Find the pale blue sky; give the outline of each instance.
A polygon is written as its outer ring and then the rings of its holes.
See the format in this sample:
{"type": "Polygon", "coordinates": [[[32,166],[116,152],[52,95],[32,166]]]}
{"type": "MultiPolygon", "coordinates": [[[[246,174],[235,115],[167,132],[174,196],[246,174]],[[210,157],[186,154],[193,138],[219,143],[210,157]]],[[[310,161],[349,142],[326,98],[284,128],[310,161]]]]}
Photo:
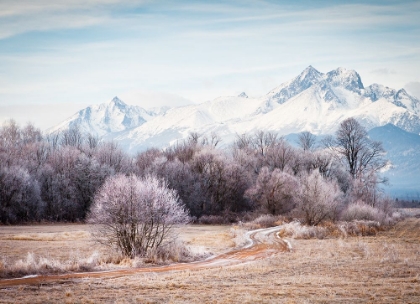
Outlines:
{"type": "Polygon", "coordinates": [[[0,5],[0,121],[13,117],[20,123],[31,121],[43,129],[54,125],[87,105],[105,102],[117,95],[128,103],[147,107],[164,104],[173,105],[202,102],[223,95],[236,95],[243,91],[252,96],[259,96],[299,73],[310,64],[322,72],[327,72],[340,66],[358,71],[365,85],[376,82],[398,89],[404,87],[420,98],[420,1],[209,1],[153,1],[83,0],[63,1],[41,0],[1,0],[0,5]]]}

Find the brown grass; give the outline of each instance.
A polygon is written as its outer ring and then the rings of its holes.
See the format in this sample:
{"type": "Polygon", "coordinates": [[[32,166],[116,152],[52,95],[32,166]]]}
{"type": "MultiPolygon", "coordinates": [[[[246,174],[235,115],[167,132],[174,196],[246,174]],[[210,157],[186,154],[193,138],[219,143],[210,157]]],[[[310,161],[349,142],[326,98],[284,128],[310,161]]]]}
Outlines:
{"type": "Polygon", "coordinates": [[[171,243],[166,247],[157,252],[152,252],[145,258],[127,259],[106,247],[94,242],[90,234],[89,225],[47,225],[25,226],[0,226],[0,278],[22,277],[26,275],[41,274],[53,274],[71,272],[95,271],[136,267],[152,263],[161,264],[171,262],[185,262],[203,258],[223,252],[235,245],[231,238],[230,227],[226,226],[187,226],[180,228],[175,228],[175,235],[179,236],[179,240],[171,243]]]}
{"type": "MultiPolygon", "coordinates": [[[[280,253],[265,259],[240,265],[198,270],[186,270],[163,273],[143,273],[121,277],[74,279],[36,286],[25,285],[0,289],[0,303],[420,303],[420,219],[411,218],[397,224],[394,228],[388,231],[380,231],[376,236],[315,239],[288,239],[292,245],[293,251],[280,253]]],[[[218,248],[218,233],[224,246],[233,244],[229,236],[230,227],[218,227],[219,231],[205,233],[213,228],[200,226],[196,229],[206,236],[201,238],[190,230],[185,231],[184,241],[198,244],[207,248],[218,248]]],[[[55,251],[55,242],[50,242],[51,251],[55,251]]]]}

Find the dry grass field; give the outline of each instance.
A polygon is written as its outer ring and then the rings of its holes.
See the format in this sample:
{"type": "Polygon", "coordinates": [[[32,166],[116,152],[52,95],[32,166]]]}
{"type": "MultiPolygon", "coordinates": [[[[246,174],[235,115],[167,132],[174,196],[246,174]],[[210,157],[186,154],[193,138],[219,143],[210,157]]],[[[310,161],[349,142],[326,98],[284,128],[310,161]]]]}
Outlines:
{"type": "MultiPolygon", "coordinates": [[[[52,225],[10,226],[0,226],[0,279],[4,278],[19,277],[36,273],[43,274],[74,272],[96,271],[144,266],[144,260],[132,260],[123,258],[107,247],[99,244],[92,240],[90,226],[82,224],[71,224],[65,225],[57,224],[52,225]]],[[[182,243],[191,248],[197,258],[205,257],[225,252],[236,245],[232,238],[231,227],[227,226],[210,226],[190,225],[180,228],[175,228],[174,233],[182,243]]]]}
{"type": "MultiPolygon", "coordinates": [[[[214,267],[209,269],[184,269],[180,271],[153,273],[138,273],[126,276],[112,276],[101,278],[76,278],[33,285],[21,285],[0,288],[0,303],[420,303],[420,218],[408,218],[390,230],[381,232],[375,237],[358,237],[315,239],[288,239],[292,246],[292,250],[275,254],[261,260],[250,261],[238,265],[214,267]]],[[[32,252],[36,255],[64,261],[75,257],[84,258],[92,255],[95,251],[100,255],[109,254],[105,249],[90,241],[87,225],[52,225],[39,226],[0,227],[0,259],[10,263],[26,258],[27,252],[32,252]]],[[[200,250],[220,253],[235,246],[230,226],[189,226],[179,231],[180,237],[188,244],[193,245],[200,250]]]]}

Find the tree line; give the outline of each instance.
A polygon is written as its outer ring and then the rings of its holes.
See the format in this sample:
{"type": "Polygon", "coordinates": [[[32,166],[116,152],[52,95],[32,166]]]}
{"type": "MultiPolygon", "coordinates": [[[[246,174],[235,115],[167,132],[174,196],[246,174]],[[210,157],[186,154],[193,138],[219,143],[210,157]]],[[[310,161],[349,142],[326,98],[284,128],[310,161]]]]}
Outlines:
{"type": "Polygon", "coordinates": [[[100,189],[108,179],[118,176],[134,176],[145,181],[151,176],[163,181],[168,188],[175,190],[192,219],[198,219],[204,216],[221,216],[228,221],[233,221],[246,212],[258,212],[276,215],[284,214],[303,219],[307,224],[315,225],[325,220],[335,220],[346,217],[365,219],[384,219],[390,212],[390,202],[381,191],[379,185],[384,182],[379,173],[387,164],[381,143],[370,140],[365,129],[355,119],[351,118],[342,122],[334,136],[327,137],[320,143],[316,143],[315,137],[308,132],[301,133],[297,148],[275,133],[259,131],[252,134],[238,135],[235,141],[229,148],[221,149],[219,137],[215,134],[206,137],[193,133],[183,142],[163,150],[151,149],[131,156],[122,151],[115,142],[104,142],[89,134],[85,134],[77,127],[45,137],[33,124],[21,127],[11,120],[0,129],[0,222],[6,224],[36,221],[84,221],[100,189]]]}

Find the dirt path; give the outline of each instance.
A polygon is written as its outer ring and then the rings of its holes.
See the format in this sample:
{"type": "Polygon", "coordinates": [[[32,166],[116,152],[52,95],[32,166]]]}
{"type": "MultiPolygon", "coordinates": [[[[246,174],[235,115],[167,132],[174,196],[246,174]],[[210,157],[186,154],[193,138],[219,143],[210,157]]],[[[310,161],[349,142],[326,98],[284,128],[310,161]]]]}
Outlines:
{"type": "Polygon", "coordinates": [[[188,263],[181,263],[168,265],[157,267],[135,268],[119,270],[78,273],[73,273],[54,275],[30,276],[19,278],[0,280],[0,287],[7,287],[19,285],[41,285],[46,283],[61,282],[79,278],[105,278],[126,276],[139,273],[147,273],[152,272],[157,273],[184,270],[190,270],[234,265],[260,259],[279,252],[289,250],[289,244],[277,237],[276,233],[281,227],[276,227],[251,231],[246,233],[247,243],[243,248],[230,251],[221,255],[215,256],[203,261],[188,263]]]}

